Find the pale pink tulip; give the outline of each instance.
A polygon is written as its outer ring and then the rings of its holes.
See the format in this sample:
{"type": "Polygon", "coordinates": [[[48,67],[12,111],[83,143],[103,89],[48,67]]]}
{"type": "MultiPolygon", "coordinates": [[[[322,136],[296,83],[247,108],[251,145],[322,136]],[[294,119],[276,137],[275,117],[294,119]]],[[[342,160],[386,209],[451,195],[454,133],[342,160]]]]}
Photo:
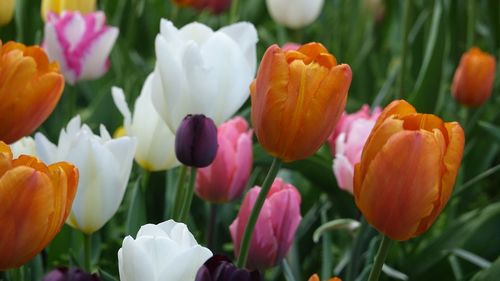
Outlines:
{"type": "Polygon", "coordinates": [[[250,175],[252,164],[252,132],[249,128],[248,123],[242,117],[236,117],[218,126],[218,140],[219,148],[215,160],[208,167],[198,169],[196,180],[196,187],[195,191],[198,196],[203,199],[215,203],[223,203],[231,201],[239,197],[244,190],[250,175]]]}
{"type": "Polygon", "coordinates": [[[78,12],[71,12],[67,11],[59,15],[53,13],[49,13],[45,27],[45,35],[43,45],[50,59],[58,61],[61,67],[61,71],[64,75],[67,82],[73,85],[76,81],[83,80],[89,80],[99,78],[105,74],[109,67],[108,57],[117,38],[119,32],[118,28],[105,25],[106,21],[105,14],[100,11],[83,15],[78,12]]]}
{"type": "Polygon", "coordinates": [[[351,193],[353,192],[353,183],[354,165],[360,161],[364,145],[381,111],[377,106],[370,115],[370,109],[368,105],[364,105],[360,110],[352,114],[344,114],[332,134],[328,140],[332,154],[334,155],[333,166],[333,170],[339,187],[351,193]]]}
{"type": "Polygon", "coordinates": [[[283,51],[296,50],[297,50],[302,46],[299,44],[291,42],[288,42],[284,44],[282,48],[283,51]]]}
{"type": "MultiPolygon", "coordinates": [[[[302,218],[300,214],[300,208],[301,198],[300,194],[294,186],[284,182],[281,178],[276,178],[270,189],[256,223],[249,249],[248,259],[246,267],[249,269],[257,269],[261,270],[275,266],[278,263],[285,257],[293,241],[297,229],[302,218]]],[[[237,217],[230,226],[230,231],[235,249],[235,254],[238,255],[241,244],[242,237],[251,212],[261,188],[257,186],[251,189],[246,195],[241,206],[237,217]]]]}

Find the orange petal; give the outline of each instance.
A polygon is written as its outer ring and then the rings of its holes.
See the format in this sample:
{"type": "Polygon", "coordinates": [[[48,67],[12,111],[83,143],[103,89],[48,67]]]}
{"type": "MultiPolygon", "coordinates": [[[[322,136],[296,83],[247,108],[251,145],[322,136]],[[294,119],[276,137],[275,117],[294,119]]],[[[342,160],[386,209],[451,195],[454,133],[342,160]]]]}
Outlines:
{"type": "Polygon", "coordinates": [[[438,199],[441,180],[440,165],[441,167],[444,152],[433,134],[426,131],[402,131],[392,136],[377,154],[369,166],[365,177],[362,183],[361,192],[356,193],[356,203],[367,219],[378,230],[394,240],[406,240],[414,236],[422,219],[430,215],[434,206],[434,202],[438,199]]]}
{"type": "Polygon", "coordinates": [[[49,177],[45,174],[37,171],[31,167],[20,166],[7,171],[0,179],[0,198],[2,198],[2,203],[0,206],[0,221],[2,221],[2,230],[0,233],[0,269],[5,269],[19,266],[25,263],[45,247],[46,245],[44,237],[46,233],[49,220],[54,212],[54,194],[49,177]]]}

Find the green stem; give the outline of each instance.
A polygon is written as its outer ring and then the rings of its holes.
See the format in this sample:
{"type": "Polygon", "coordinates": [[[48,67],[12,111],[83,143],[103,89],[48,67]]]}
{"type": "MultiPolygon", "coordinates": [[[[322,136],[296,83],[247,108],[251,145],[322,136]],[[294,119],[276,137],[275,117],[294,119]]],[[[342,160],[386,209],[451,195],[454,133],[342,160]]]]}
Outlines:
{"type": "Polygon", "coordinates": [[[467,48],[471,48],[474,44],[475,21],[475,1],[478,1],[476,0],[468,0],[468,6],[467,10],[468,12],[467,31],[467,35],[466,42],[467,48]]]}
{"type": "Polygon", "coordinates": [[[180,216],[182,205],[184,198],[184,193],[185,189],[184,187],[185,183],[185,179],[187,172],[187,166],[183,165],[180,168],[180,173],[178,179],[175,193],[175,197],[174,206],[172,214],[172,218],[177,221],[180,219],[180,216]]]}
{"type": "Polygon", "coordinates": [[[379,278],[383,265],[388,253],[392,240],[386,236],[382,234],[381,233],[382,239],[382,240],[375,258],[374,264],[373,265],[369,276],[368,281],[377,281],[379,278]]]}
{"type": "Polygon", "coordinates": [[[91,252],[91,242],[92,238],[91,234],[84,234],[84,268],[87,272],[91,273],[92,269],[91,252]]]}
{"type": "Polygon", "coordinates": [[[408,41],[409,27],[409,23],[410,15],[409,17],[410,9],[411,5],[410,0],[405,0],[403,6],[402,28],[402,32],[401,51],[402,49],[401,58],[401,70],[398,82],[398,88],[396,92],[396,99],[403,97],[404,92],[404,88],[405,82],[404,84],[406,69],[407,59],[408,41]]]}
{"type": "Polygon", "coordinates": [[[250,243],[253,233],[254,228],[263,205],[271,186],[278,172],[281,165],[281,161],[274,157],[272,164],[266,177],[264,181],[258,196],[252,210],[242,238],[241,245],[237,262],[237,266],[241,268],[245,266],[247,259],[250,243]]]}
{"type": "Polygon", "coordinates": [[[237,0],[232,0],[232,3],[230,9],[229,20],[229,24],[236,22],[238,19],[238,11],[239,1],[237,0]]]}
{"type": "Polygon", "coordinates": [[[151,174],[148,170],[142,169],[142,174],[141,185],[143,193],[146,191],[148,186],[149,186],[150,174],[151,174]]]}
{"type": "Polygon", "coordinates": [[[189,210],[190,210],[194,192],[194,185],[196,177],[196,169],[195,167],[191,167],[189,184],[185,189],[184,196],[184,200],[182,206],[180,217],[180,221],[187,223],[189,216],[189,210]]]}
{"type": "MultiPolygon", "coordinates": [[[[330,233],[324,233],[322,236],[322,258],[321,275],[322,279],[326,280],[331,277],[333,261],[332,260],[332,254],[331,245],[332,245],[330,233]]],[[[327,208],[323,208],[322,212],[321,213],[321,218],[322,224],[324,224],[328,222],[327,212],[327,208]]]]}
{"type": "Polygon", "coordinates": [[[214,250],[215,253],[216,249],[212,248],[214,247],[214,238],[216,234],[215,232],[217,228],[216,226],[217,222],[217,208],[218,208],[217,204],[213,203],[208,203],[209,205],[210,211],[209,220],[207,220],[207,247],[210,249],[214,250]]]}
{"type": "Polygon", "coordinates": [[[354,240],[353,245],[351,251],[350,261],[347,270],[347,281],[355,280],[356,277],[360,270],[360,264],[362,252],[363,241],[365,236],[368,229],[368,223],[362,216],[360,220],[361,224],[356,236],[354,240]]]}

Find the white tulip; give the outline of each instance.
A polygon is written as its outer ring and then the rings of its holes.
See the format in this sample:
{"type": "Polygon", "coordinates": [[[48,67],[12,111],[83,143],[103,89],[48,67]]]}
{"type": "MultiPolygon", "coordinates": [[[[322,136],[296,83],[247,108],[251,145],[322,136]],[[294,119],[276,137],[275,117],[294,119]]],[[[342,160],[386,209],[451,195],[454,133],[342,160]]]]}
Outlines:
{"type": "Polygon", "coordinates": [[[316,20],[321,12],[325,0],[266,0],[267,7],[270,14],[274,21],[287,27],[297,29],[308,25],[316,20]]]}
{"type": "Polygon", "coordinates": [[[189,114],[203,114],[212,119],[218,125],[230,118],[243,104],[249,96],[249,87],[254,77],[256,66],[256,44],[258,40],[256,28],[250,23],[242,22],[233,24],[214,31],[205,25],[195,22],[178,29],[169,20],[161,19],[160,32],[156,38],[155,45],[157,61],[153,79],[153,103],[160,115],[174,133],[185,116],[189,114]]]}
{"type": "Polygon", "coordinates": [[[195,280],[197,271],[212,254],[210,250],[199,245],[189,231],[186,225],[182,223],[177,223],[171,219],[157,225],[149,224],[142,226],[139,231],[135,240],[131,236],[127,236],[123,241],[122,246],[118,252],[118,257],[120,281],[191,281],[195,280]]]}
{"type": "Polygon", "coordinates": [[[152,82],[153,76],[151,73],[147,78],[144,84],[140,95],[135,102],[134,111],[132,115],[126,102],[122,89],[115,87],[112,88],[112,94],[114,102],[124,117],[124,128],[128,136],[133,136],[137,138],[137,149],[135,155],[135,159],[140,166],[149,171],[157,171],[166,170],[177,166],[180,164],[177,159],[175,153],[175,136],[156,111],[153,105],[151,97],[152,93],[152,82]]]}
{"type": "Polygon", "coordinates": [[[67,161],[74,164],[79,169],[79,181],[77,193],[67,223],[87,234],[93,233],[102,227],[116,212],[123,198],[130,174],[137,141],[133,138],[126,136],[113,140],[104,126],[100,126],[100,136],[94,135],[88,125],[81,126],[80,116],[76,116],[70,121],[66,129],[61,131],[57,147],[52,143],[41,133],[35,134],[35,139],[37,154],[44,162],[51,163],[62,161],[67,161]]]}
{"type": "Polygon", "coordinates": [[[10,147],[14,158],[18,158],[21,154],[22,155],[36,156],[36,152],[35,143],[34,139],[31,137],[24,137],[12,144],[10,144],[10,147]]]}

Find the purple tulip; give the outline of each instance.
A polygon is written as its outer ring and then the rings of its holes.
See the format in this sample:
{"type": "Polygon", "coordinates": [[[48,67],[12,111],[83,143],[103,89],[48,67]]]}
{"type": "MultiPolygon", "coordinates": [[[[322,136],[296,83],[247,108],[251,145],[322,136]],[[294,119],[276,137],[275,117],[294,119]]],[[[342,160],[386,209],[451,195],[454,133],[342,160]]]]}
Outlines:
{"type": "Polygon", "coordinates": [[[198,271],[195,281],[262,281],[263,279],[261,275],[258,271],[249,271],[245,269],[241,269],[232,264],[230,260],[224,256],[220,255],[214,255],[204,263],[204,264],[198,271]]]}
{"type": "Polygon", "coordinates": [[[90,274],[81,270],[82,269],[74,268],[60,267],[53,270],[43,277],[43,281],[102,281],[96,274],[90,274]]]}
{"type": "Polygon", "coordinates": [[[175,148],[177,159],[182,163],[188,166],[192,166],[200,168],[210,165],[214,160],[218,150],[217,133],[217,129],[212,119],[199,114],[193,115],[189,114],[184,118],[176,132],[175,144],[175,148]]]}

